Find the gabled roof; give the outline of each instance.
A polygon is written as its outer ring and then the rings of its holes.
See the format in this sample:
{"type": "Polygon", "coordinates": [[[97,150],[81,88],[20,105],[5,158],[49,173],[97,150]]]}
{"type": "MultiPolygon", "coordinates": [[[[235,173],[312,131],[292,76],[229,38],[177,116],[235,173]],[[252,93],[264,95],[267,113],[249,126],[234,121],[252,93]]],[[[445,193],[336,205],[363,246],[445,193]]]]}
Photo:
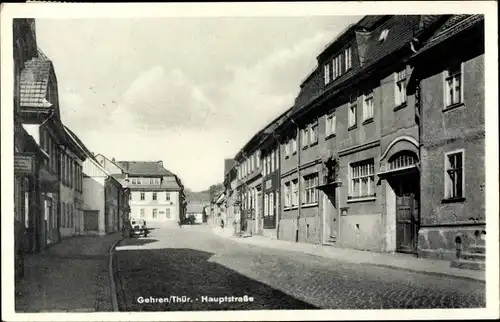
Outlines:
{"type": "Polygon", "coordinates": [[[484,20],[484,16],[478,14],[474,15],[461,14],[457,15],[451,15],[447,21],[441,26],[419,51],[419,53],[423,52],[432,47],[469,28],[479,22],[484,20]]]}
{"type": "Polygon", "coordinates": [[[48,83],[53,66],[51,61],[43,57],[38,57],[30,60],[25,63],[25,68],[22,70],[20,78],[20,97],[21,95],[20,103],[23,107],[46,108],[52,107],[52,103],[47,100],[48,83]]]}
{"type": "Polygon", "coordinates": [[[64,124],[64,129],[66,130],[69,135],[69,137],[73,139],[82,150],[87,154],[89,158],[93,158],[92,152],[90,152],[90,151],[78,137],[77,135],[66,126],[64,124]]]}
{"type": "Polygon", "coordinates": [[[236,164],[236,162],[235,160],[231,158],[228,158],[224,160],[224,176],[226,176],[232,169],[236,164]]]}
{"type": "Polygon", "coordinates": [[[174,176],[174,174],[164,168],[159,162],[151,161],[117,161],[116,164],[126,172],[133,176],[136,175],[144,175],[148,176],[149,175],[174,176]]]}

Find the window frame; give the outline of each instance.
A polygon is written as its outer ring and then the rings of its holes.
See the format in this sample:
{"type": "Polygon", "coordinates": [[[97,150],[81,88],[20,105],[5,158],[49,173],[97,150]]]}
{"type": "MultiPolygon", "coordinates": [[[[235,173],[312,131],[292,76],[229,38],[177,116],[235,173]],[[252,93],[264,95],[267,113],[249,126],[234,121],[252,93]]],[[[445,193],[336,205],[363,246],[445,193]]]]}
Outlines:
{"type": "Polygon", "coordinates": [[[344,49],[344,58],[345,70],[346,72],[352,68],[352,50],[351,46],[348,46],[348,47],[344,49]]]}
{"type": "Polygon", "coordinates": [[[324,86],[329,85],[332,79],[330,71],[330,63],[328,62],[323,66],[323,70],[324,86]]]}
{"type": "MultiPolygon", "coordinates": [[[[443,75],[443,110],[445,111],[464,105],[464,92],[463,94],[464,86],[464,75],[463,68],[464,62],[460,61],[461,62],[455,61],[449,63],[445,68],[443,75]],[[454,76],[455,76],[459,73],[460,88],[459,92],[460,98],[458,102],[450,102],[448,79],[452,78],[455,80],[454,76]],[[454,74],[450,74],[450,70],[457,66],[458,65],[459,72],[454,74]]],[[[453,84],[453,88],[455,88],[455,84],[453,84]]]]}
{"type": "Polygon", "coordinates": [[[140,212],[139,214],[140,218],[145,218],[145,208],[140,208],[140,212]]]}
{"type": "Polygon", "coordinates": [[[452,201],[457,200],[465,200],[465,149],[463,148],[461,149],[457,149],[450,151],[444,153],[444,196],[443,200],[448,200],[452,201]],[[449,160],[449,156],[456,154],[461,154],[461,183],[461,196],[449,196],[450,182],[449,175],[449,171],[452,170],[448,168],[449,160]]]}
{"type": "Polygon", "coordinates": [[[375,158],[369,158],[367,159],[349,163],[348,168],[349,174],[348,201],[353,200],[365,199],[370,198],[376,198],[375,166],[375,158]],[[368,178],[370,181],[367,185],[367,193],[363,195],[362,183],[364,178],[368,178]],[[367,164],[368,174],[362,174],[362,167],[367,164]],[[356,179],[358,182],[358,188],[356,192],[354,188],[355,184],[354,183],[356,179]],[[355,167],[359,168],[358,172],[359,174],[355,176],[355,167]],[[373,185],[373,191],[370,191],[372,183],[373,185]]]}
{"type": "Polygon", "coordinates": [[[291,206],[294,207],[298,206],[299,204],[299,193],[300,195],[299,189],[299,185],[298,178],[291,180],[291,206]]]}
{"type": "Polygon", "coordinates": [[[145,192],[140,192],[140,201],[145,201],[145,192]]]}
{"type": "Polygon", "coordinates": [[[318,204],[319,200],[319,195],[317,187],[318,187],[319,183],[319,174],[317,172],[305,175],[304,175],[302,179],[304,184],[303,195],[302,205],[314,205],[318,204]]]}
{"type": "Polygon", "coordinates": [[[158,200],[158,196],[157,192],[152,192],[152,201],[157,201],[158,200]]]}
{"type": "Polygon", "coordinates": [[[370,90],[363,94],[363,124],[373,121],[374,117],[374,94],[373,90],[370,90]],[[371,103],[369,106],[367,103],[369,100],[371,103]]]}
{"type": "Polygon", "coordinates": [[[310,126],[309,133],[309,145],[312,146],[318,143],[318,121],[314,121],[310,126]],[[314,134],[314,138],[313,136],[314,134]]]}
{"type": "Polygon", "coordinates": [[[408,96],[407,95],[407,73],[406,68],[404,68],[399,71],[395,73],[395,109],[403,107],[407,105],[408,96]],[[400,88],[403,89],[403,86],[399,87],[402,83],[404,86],[404,94],[403,96],[401,91],[400,88]]]}
{"type": "Polygon", "coordinates": [[[357,108],[357,99],[351,98],[348,103],[348,130],[353,129],[357,127],[357,113],[358,115],[357,108]],[[354,107],[354,112],[352,112],[352,110],[354,107]]]}

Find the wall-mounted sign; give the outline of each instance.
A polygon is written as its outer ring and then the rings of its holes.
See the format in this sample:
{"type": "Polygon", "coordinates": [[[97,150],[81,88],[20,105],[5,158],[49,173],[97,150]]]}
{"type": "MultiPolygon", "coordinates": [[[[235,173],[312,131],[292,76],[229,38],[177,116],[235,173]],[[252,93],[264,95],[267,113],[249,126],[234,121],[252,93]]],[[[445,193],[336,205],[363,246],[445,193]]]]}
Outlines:
{"type": "Polygon", "coordinates": [[[22,153],[20,154],[15,154],[14,159],[14,173],[17,174],[31,175],[34,174],[35,170],[34,161],[34,155],[32,154],[22,153]]]}
{"type": "Polygon", "coordinates": [[[272,186],[272,180],[268,179],[270,180],[267,180],[265,184],[265,188],[266,190],[271,188],[272,186]]]}

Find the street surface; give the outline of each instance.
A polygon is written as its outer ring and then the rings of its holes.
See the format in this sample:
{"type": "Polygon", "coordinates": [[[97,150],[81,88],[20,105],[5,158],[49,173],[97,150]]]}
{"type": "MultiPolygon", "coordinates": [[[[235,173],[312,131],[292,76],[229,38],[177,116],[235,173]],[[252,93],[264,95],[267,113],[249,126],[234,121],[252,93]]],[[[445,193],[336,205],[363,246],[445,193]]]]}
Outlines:
{"type": "Polygon", "coordinates": [[[340,309],[422,308],[477,308],[485,306],[485,283],[450,277],[435,276],[375,266],[354,264],[316,256],[243,244],[214,235],[209,226],[189,226],[154,229],[147,238],[125,239],[116,249],[115,267],[120,311],[235,310],[264,309],[312,309],[317,308],[340,309]]]}

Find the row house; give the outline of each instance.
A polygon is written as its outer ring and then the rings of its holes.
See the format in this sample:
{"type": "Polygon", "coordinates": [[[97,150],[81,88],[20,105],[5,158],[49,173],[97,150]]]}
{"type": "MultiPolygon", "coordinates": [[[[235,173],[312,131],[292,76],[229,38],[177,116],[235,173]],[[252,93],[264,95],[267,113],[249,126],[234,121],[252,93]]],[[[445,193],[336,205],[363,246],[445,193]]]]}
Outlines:
{"type": "Polygon", "coordinates": [[[418,252],[419,256],[451,260],[454,266],[484,269],[485,238],[486,230],[485,187],[485,108],[484,15],[454,15],[447,18],[441,26],[436,29],[428,41],[422,43],[421,47],[408,63],[417,71],[416,79],[419,90],[419,103],[418,116],[421,125],[420,141],[420,189],[421,203],[418,239],[418,252]],[[477,259],[471,262],[471,258],[477,259]]]}
{"type": "MultiPolygon", "coordinates": [[[[425,257],[456,259],[458,252],[465,253],[483,247],[485,234],[484,181],[484,28],[481,15],[397,15],[367,16],[348,28],[318,55],[316,68],[303,82],[294,105],[286,112],[284,117],[272,132],[279,142],[280,209],[277,221],[277,235],[279,239],[377,251],[410,253],[425,257]]],[[[264,181],[262,171],[253,167],[253,153],[274,157],[265,149],[262,130],[237,154],[239,186],[243,187],[242,209],[250,212],[257,208],[252,202],[252,185],[258,193],[264,181]]],[[[245,218],[258,218],[251,214],[245,218]]]]}
{"type": "Polygon", "coordinates": [[[87,158],[83,163],[83,181],[80,188],[83,193],[83,197],[81,211],[78,224],[82,234],[89,235],[104,235],[110,233],[121,231],[124,227],[124,223],[130,211],[129,204],[129,190],[126,181],[113,175],[104,168],[73,132],[68,129],[70,134],[85,153],[87,158]]]}
{"type": "Polygon", "coordinates": [[[177,223],[185,218],[187,204],[182,183],[178,176],[164,168],[162,161],[118,161],[110,160],[99,154],[95,158],[107,171],[128,182],[129,193],[130,218],[139,219],[145,219],[149,226],[153,226],[160,225],[164,223],[177,223]]]}
{"type": "Polygon", "coordinates": [[[238,217],[238,208],[236,188],[237,180],[237,172],[234,159],[224,159],[224,178],[223,185],[224,183],[225,209],[224,213],[225,215],[224,222],[225,220],[225,226],[227,229],[231,229],[236,233],[235,227],[239,224],[238,217]]]}
{"type": "Polygon", "coordinates": [[[13,19],[14,43],[14,189],[14,211],[16,255],[27,252],[36,252],[64,238],[82,233],[80,227],[82,192],[82,164],[86,156],[68,133],[68,129],[63,124],[60,117],[57,80],[53,64],[36,46],[35,19],[13,19]]]}

